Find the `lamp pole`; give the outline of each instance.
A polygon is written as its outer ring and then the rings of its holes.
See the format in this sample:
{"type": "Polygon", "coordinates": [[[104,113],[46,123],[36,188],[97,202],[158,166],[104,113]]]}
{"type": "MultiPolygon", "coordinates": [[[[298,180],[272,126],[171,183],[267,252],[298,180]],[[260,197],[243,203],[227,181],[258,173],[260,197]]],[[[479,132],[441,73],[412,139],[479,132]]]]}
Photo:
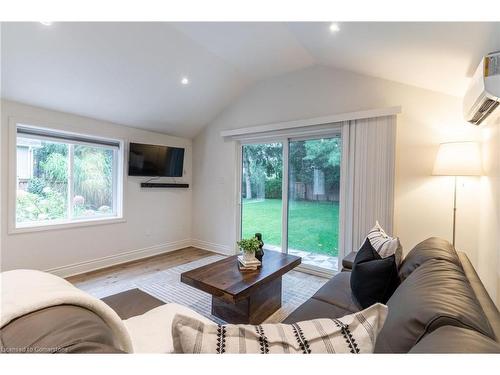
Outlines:
{"type": "Polygon", "coordinates": [[[464,142],[449,142],[441,143],[436,157],[432,174],[440,176],[447,176],[454,177],[453,210],[452,244],[455,248],[456,242],[456,226],[457,204],[457,193],[458,177],[467,176],[480,176],[482,172],[480,143],[465,140],[464,142]]]}
{"type": "Polygon", "coordinates": [[[454,176],[454,192],[453,211],[453,234],[452,241],[453,247],[455,247],[456,227],[456,213],[457,209],[456,205],[457,201],[457,176],[454,176]]]}

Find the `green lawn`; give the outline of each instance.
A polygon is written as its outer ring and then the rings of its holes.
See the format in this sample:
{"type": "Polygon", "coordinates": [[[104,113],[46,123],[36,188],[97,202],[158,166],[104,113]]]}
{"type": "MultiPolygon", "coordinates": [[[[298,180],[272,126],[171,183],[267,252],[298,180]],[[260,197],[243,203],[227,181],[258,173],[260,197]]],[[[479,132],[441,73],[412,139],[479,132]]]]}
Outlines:
{"type": "MultiPolygon", "coordinates": [[[[289,205],[289,212],[288,229],[289,234],[288,247],[292,249],[302,250],[334,256],[338,255],[339,208],[338,203],[330,202],[302,201],[292,201],[289,205]]],[[[252,237],[256,232],[262,233],[264,243],[281,247],[281,199],[267,199],[265,200],[244,200],[242,213],[243,221],[242,230],[244,238],[252,237]]]]}

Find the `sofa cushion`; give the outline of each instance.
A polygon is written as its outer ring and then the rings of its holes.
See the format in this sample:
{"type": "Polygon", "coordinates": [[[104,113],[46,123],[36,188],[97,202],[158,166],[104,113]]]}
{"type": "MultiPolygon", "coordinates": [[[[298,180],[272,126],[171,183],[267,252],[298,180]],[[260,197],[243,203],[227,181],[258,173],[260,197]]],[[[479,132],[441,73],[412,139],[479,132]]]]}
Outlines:
{"type": "Polygon", "coordinates": [[[444,326],[437,329],[424,337],[411,349],[409,353],[419,353],[423,354],[432,353],[500,353],[500,344],[486,336],[472,330],[453,326],[444,326]]]}
{"type": "Polygon", "coordinates": [[[386,322],[377,341],[376,352],[406,353],[425,335],[442,326],[449,325],[472,329],[494,339],[494,334],[468,281],[461,267],[449,261],[433,259],[426,262],[410,274],[394,293],[388,302],[389,312],[386,322]]]}
{"type": "Polygon", "coordinates": [[[334,276],[314,294],[312,298],[334,305],[346,311],[353,312],[360,311],[362,308],[353,296],[350,285],[350,280],[351,272],[341,272],[334,276]]]}
{"type": "Polygon", "coordinates": [[[399,268],[399,276],[402,281],[408,277],[413,271],[426,262],[432,259],[438,259],[447,261],[455,264],[459,266],[461,264],[457,253],[451,243],[443,239],[435,237],[433,237],[423,241],[415,246],[407,255],[402,262],[399,268]]]}
{"type": "Polygon", "coordinates": [[[338,318],[352,313],[352,311],[347,310],[335,305],[313,298],[311,298],[301,305],[288,316],[282,323],[289,324],[298,322],[310,319],[325,318],[338,318]]]}
{"type": "Polygon", "coordinates": [[[386,303],[398,285],[399,281],[396,263],[394,254],[384,258],[375,250],[367,238],[356,256],[351,274],[350,281],[351,289],[354,296],[362,307],[366,308],[375,303],[386,303]]]}
{"type": "Polygon", "coordinates": [[[238,324],[219,325],[214,323],[207,323],[191,317],[178,314],[173,320],[172,333],[175,352],[181,353],[235,354],[242,353],[265,354],[290,354],[341,353],[348,354],[373,353],[374,346],[379,332],[387,315],[387,306],[380,304],[375,304],[362,311],[336,319],[316,319],[303,321],[291,324],[264,324],[256,325],[238,324]]]}

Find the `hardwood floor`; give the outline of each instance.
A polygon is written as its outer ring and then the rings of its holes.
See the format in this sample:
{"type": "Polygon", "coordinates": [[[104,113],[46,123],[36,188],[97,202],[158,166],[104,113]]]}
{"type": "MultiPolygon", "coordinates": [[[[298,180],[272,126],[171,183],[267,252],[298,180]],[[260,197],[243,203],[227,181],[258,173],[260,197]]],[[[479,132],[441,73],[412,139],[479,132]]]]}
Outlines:
{"type": "MultiPolygon", "coordinates": [[[[192,247],[188,247],[183,249],[156,256],[150,257],[82,274],[66,278],[67,280],[79,288],[98,298],[109,296],[127,290],[137,288],[135,282],[152,275],[177,266],[217,254],[212,252],[192,247]]],[[[327,279],[301,272],[292,271],[296,277],[300,277],[304,283],[317,283],[319,279],[326,281],[327,279]]]]}
{"type": "Polygon", "coordinates": [[[66,279],[77,287],[94,295],[108,295],[119,286],[124,287],[123,284],[132,284],[135,279],[144,277],[182,264],[187,263],[209,256],[214,255],[214,253],[204,250],[192,247],[187,248],[151,257],[114,266],[70,277],[66,279]]]}

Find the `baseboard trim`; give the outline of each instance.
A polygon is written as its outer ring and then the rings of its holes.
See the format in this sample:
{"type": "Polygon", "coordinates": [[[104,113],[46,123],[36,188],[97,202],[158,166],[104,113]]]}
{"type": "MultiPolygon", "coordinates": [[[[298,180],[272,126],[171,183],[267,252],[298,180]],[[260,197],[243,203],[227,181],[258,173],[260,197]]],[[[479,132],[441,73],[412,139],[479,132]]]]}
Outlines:
{"type": "Polygon", "coordinates": [[[340,271],[334,270],[336,271],[330,270],[325,270],[304,264],[302,264],[297,267],[293,270],[297,271],[312,275],[329,279],[339,272],[340,271]]]}
{"type": "Polygon", "coordinates": [[[234,249],[226,245],[218,244],[196,239],[192,239],[191,242],[191,246],[205,250],[217,253],[224,255],[235,255],[234,249]]]}
{"type": "Polygon", "coordinates": [[[62,277],[68,277],[109,267],[153,256],[162,254],[192,246],[192,240],[188,239],[176,241],[133,250],[118,254],[82,262],[72,264],[64,266],[52,268],[44,271],[62,277]]]}

